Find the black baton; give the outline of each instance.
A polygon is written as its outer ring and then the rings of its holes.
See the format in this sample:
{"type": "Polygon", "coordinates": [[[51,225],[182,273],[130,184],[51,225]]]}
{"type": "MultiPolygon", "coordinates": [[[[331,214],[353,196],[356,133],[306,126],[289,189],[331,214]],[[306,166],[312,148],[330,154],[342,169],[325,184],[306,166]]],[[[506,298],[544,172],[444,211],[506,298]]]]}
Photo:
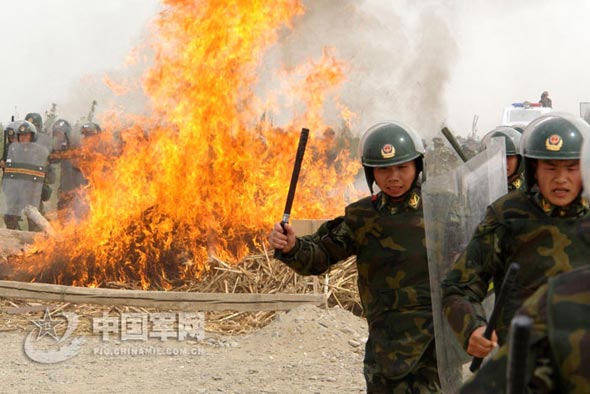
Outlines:
{"type": "Polygon", "coordinates": [[[509,344],[509,351],[507,373],[507,379],[506,394],[524,394],[527,383],[526,373],[529,348],[529,342],[532,326],[532,319],[524,315],[517,315],[512,319],[511,326],[509,344]]]}
{"type": "Polygon", "coordinates": [[[463,162],[467,162],[469,160],[468,159],[462,150],[462,149],[458,142],[450,130],[446,126],[441,129],[442,134],[444,135],[451,145],[455,151],[459,156],[463,162]]]}
{"type": "MultiPolygon", "coordinates": [[[[495,302],[495,305],[483,335],[485,339],[490,339],[500,316],[501,311],[512,288],[516,279],[516,275],[520,267],[518,263],[511,263],[505,276],[498,296],[495,302]]],[[[469,369],[473,372],[477,371],[481,365],[483,358],[477,357],[473,357],[473,359],[469,369]]]]}
{"type": "MultiPolygon", "coordinates": [[[[309,131],[307,128],[302,128],[299,141],[289,189],[283,215],[281,222],[281,225],[285,234],[286,234],[285,225],[289,222],[290,214],[298,181],[299,174],[301,167],[306,147],[309,131]]],[[[280,258],[282,255],[282,251],[278,249],[275,249],[274,258],[280,258]]]]}

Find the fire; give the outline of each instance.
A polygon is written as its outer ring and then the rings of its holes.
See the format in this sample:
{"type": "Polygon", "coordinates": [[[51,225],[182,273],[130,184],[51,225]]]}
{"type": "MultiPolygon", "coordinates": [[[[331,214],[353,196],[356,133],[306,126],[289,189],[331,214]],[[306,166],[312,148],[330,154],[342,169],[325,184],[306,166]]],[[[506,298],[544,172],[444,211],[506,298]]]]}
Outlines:
{"type": "MultiPolygon", "coordinates": [[[[86,286],[101,286],[108,282],[135,283],[143,288],[170,288],[183,281],[196,280],[207,267],[210,255],[235,263],[261,247],[273,223],[281,219],[301,126],[310,128],[311,133],[292,212],[292,218],[319,218],[342,214],[344,195],[355,191],[350,186],[360,167],[345,148],[329,158],[332,142],[322,137],[325,129],[321,114],[327,99],[344,80],[344,66],[329,49],[321,57],[282,74],[292,85],[288,94],[298,99],[304,108],[295,114],[291,123],[280,127],[272,124],[264,112],[277,105],[254,95],[261,55],[278,40],[281,29],[291,29],[295,19],[306,11],[298,0],[279,0],[270,2],[166,0],[156,24],[159,40],[153,46],[156,64],[143,75],[143,86],[151,101],[151,114],[148,118],[111,111],[99,120],[105,131],[89,146],[83,147],[75,159],[90,183],[83,189],[88,203],[88,214],[81,223],[55,224],[58,237],[38,241],[33,252],[16,265],[21,279],[86,286]]],[[[347,120],[353,116],[350,110],[340,106],[347,120]]]]}

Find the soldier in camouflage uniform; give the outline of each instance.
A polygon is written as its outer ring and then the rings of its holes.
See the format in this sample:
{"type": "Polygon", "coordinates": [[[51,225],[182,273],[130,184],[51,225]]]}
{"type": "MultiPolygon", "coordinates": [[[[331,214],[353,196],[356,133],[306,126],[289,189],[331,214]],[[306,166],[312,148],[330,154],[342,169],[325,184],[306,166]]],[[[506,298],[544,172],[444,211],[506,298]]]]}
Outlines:
{"type": "MultiPolygon", "coordinates": [[[[530,362],[523,367],[528,393],[590,393],[590,266],[586,265],[552,278],[525,301],[518,314],[532,318],[532,329],[528,353],[530,362]]],[[[509,351],[509,344],[505,344],[477,373],[474,377],[461,388],[460,393],[465,394],[486,393],[493,394],[506,392],[509,351]]]]}
{"type": "Polygon", "coordinates": [[[510,321],[525,299],[546,282],[548,278],[587,263],[587,258],[590,254],[590,239],[580,236],[590,223],[588,201],[581,196],[582,186],[579,160],[582,140],[590,138],[590,128],[586,122],[570,115],[553,113],[538,118],[529,125],[523,134],[521,151],[525,162],[525,172],[526,192],[516,190],[497,200],[489,206],[485,218],[478,226],[469,244],[453,265],[442,285],[444,311],[462,346],[473,356],[484,357],[494,348],[496,337],[500,343],[505,342],[510,321]],[[507,268],[513,262],[519,263],[521,268],[517,276],[514,290],[503,307],[492,341],[483,338],[483,334],[487,321],[481,303],[487,292],[490,281],[494,283],[495,291],[499,291],[507,268]]]}
{"type": "MultiPolygon", "coordinates": [[[[527,316],[533,321],[528,348],[529,363],[523,366],[524,381],[529,393],[590,393],[590,266],[584,266],[549,279],[548,283],[542,286],[529,298],[524,303],[518,314],[527,316]]],[[[461,390],[461,394],[502,393],[507,389],[507,369],[509,365],[509,344],[501,347],[498,351],[461,390]]],[[[581,162],[585,197],[590,198],[590,140],[584,140],[581,162]]],[[[582,236],[590,239],[590,227],[586,227],[582,236]]]]}
{"type": "Polygon", "coordinates": [[[520,144],[521,134],[513,128],[506,126],[502,126],[497,128],[496,128],[485,135],[482,140],[481,148],[485,149],[490,142],[492,138],[499,137],[504,138],[505,143],[506,157],[507,180],[508,192],[516,190],[525,190],[524,179],[524,165],[520,151],[520,144]]]}
{"type": "Polygon", "coordinates": [[[344,215],[324,223],[315,234],[296,238],[291,226],[285,225],[285,233],[278,222],[269,237],[271,246],[283,252],[281,260],[297,272],[304,275],[319,275],[329,270],[331,266],[352,255],[356,255],[359,291],[365,316],[368,322],[369,336],[365,349],[364,370],[368,393],[419,393],[438,392],[439,386],[434,341],[430,289],[419,176],[423,168],[424,149],[420,138],[411,130],[396,123],[379,123],[367,130],[361,142],[363,168],[371,193],[375,182],[381,191],[347,206],[344,215]]]}

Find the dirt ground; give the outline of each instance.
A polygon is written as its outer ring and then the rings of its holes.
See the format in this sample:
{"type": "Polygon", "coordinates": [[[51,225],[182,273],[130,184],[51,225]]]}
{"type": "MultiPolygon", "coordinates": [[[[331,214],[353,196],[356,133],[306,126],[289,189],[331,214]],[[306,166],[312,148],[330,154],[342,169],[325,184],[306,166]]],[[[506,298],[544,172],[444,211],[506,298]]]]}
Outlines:
{"type": "MultiPolygon", "coordinates": [[[[361,367],[367,333],[366,321],[340,308],[323,309],[313,306],[302,306],[287,312],[278,313],[269,325],[248,334],[236,336],[222,335],[205,331],[204,339],[176,340],[125,341],[115,335],[106,341],[98,334],[80,336],[84,341],[78,354],[62,362],[49,364],[32,361],[24,349],[25,340],[31,331],[37,336],[40,329],[31,322],[29,327],[13,328],[9,321],[0,322],[0,347],[2,355],[0,366],[1,393],[123,393],[127,392],[156,393],[332,393],[362,393],[366,390],[361,367]]],[[[42,320],[44,312],[29,313],[30,319],[42,320]]]]}

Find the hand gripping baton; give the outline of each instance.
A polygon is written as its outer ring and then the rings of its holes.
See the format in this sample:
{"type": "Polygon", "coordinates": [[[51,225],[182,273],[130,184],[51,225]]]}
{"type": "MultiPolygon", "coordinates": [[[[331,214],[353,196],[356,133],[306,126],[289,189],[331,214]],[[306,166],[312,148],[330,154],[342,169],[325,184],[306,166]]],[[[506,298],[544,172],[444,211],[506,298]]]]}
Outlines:
{"type": "MultiPolygon", "coordinates": [[[[281,222],[285,235],[286,231],[284,225],[288,223],[298,180],[299,174],[305,151],[309,133],[309,129],[305,128],[302,128],[297,151],[287,198],[283,215],[281,222]]],[[[275,249],[274,258],[280,258],[282,255],[282,250],[275,249]]]]}
{"type": "MultiPolygon", "coordinates": [[[[518,263],[511,263],[505,276],[498,296],[495,302],[495,305],[483,335],[485,339],[490,339],[499,318],[502,309],[510,292],[512,291],[517,274],[520,267],[518,263]]],[[[477,371],[481,365],[483,359],[478,357],[474,357],[469,368],[471,372],[477,371]]]]}

